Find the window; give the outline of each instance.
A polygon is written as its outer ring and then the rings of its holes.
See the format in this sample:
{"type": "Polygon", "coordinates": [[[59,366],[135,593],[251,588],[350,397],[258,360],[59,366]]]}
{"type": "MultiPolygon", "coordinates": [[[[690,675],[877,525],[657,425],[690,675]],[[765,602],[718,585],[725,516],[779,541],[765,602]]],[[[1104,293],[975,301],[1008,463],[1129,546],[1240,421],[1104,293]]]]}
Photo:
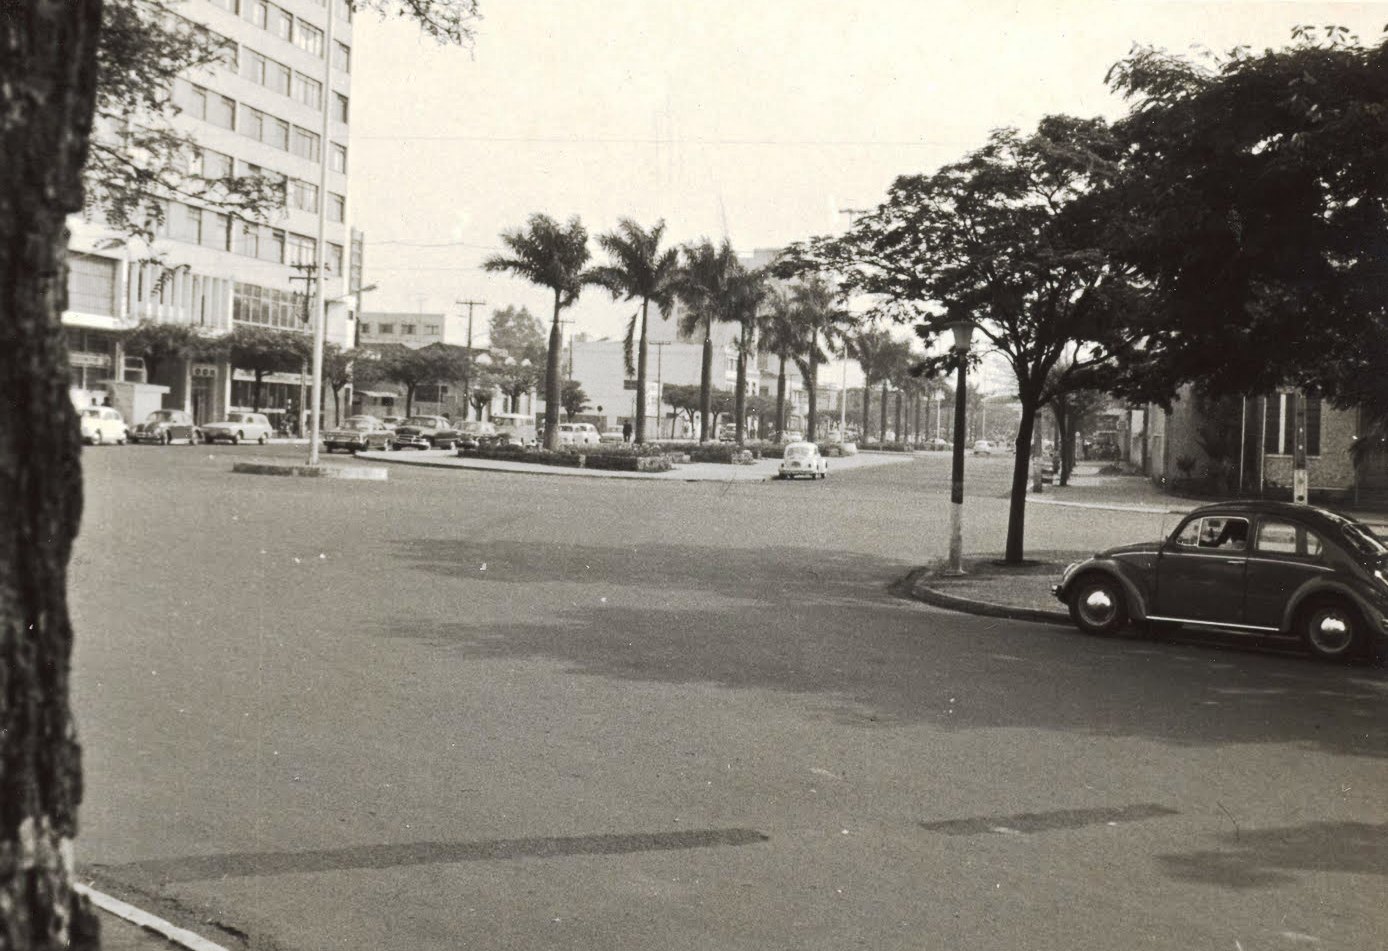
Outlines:
{"type": "MultiPolygon", "coordinates": [[[[1269,454],[1283,454],[1290,455],[1294,453],[1295,422],[1292,394],[1278,393],[1266,397],[1265,452],[1269,454]]],[[[1318,396],[1305,395],[1306,423],[1306,452],[1308,456],[1320,456],[1321,401],[1318,396]]]]}
{"type": "Polygon", "coordinates": [[[426,335],[431,335],[435,336],[439,335],[439,325],[431,324],[426,324],[424,331],[426,335]]]}
{"type": "Polygon", "coordinates": [[[293,38],[296,45],[308,52],[321,58],[323,54],[323,43],[324,35],[322,31],[303,20],[299,20],[297,29],[293,38]]]}
{"type": "Polygon", "coordinates": [[[1177,543],[1183,546],[1207,549],[1242,550],[1246,547],[1248,536],[1248,520],[1241,518],[1222,516],[1210,516],[1190,520],[1182,529],[1177,539],[1177,543]]]}
{"type": "Polygon", "coordinates": [[[348,123],[348,97],[340,93],[333,93],[333,109],[332,118],[339,122],[348,123]]]}
{"type": "Polygon", "coordinates": [[[378,333],[382,335],[394,335],[394,323],[382,323],[379,327],[378,333]]]}
{"type": "Polygon", "coordinates": [[[290,292],[237,282],[234,286],[233,301],[233,320],[243,322],[283,328],[295,328],[299,326],[294,305],[294,295],[290,292]]]}
{"type": "Polygon", "coordinates": [[[267,116],[262,131],[262,141],[266,144],[281,150],[289,150],[289,135],[290,127],[288,122],[271,116],[267,116]]]}
{"type": "Polygon", "coordinates": [[[238,131],[243,135],[258,141],[262,138],[265,114],[256,109],[242,105],[238,131]]]}
{"type": "Polygon", "coordinates": [[[327,208],[327,216],[330,221],[337,223],[343,223],[345,220],[345,198],[341,195],[329,193],[327,208]]]}
{"type": "Polygon", "coordinates": [[[257,256],[262,260],[278,263],[284,262],[285,246],[285,232],[262,227],[262,233],[257,256]]]}
{"type": "Polygon", "coordinates": [[[171,239],[196,244],[201,244],[202,210],[176,202],[171,202],[166,221],[167,234],[171,239]]]}
{"type": "Polygon", "coordinates": [[[411,323],[401,324],[401,335],[412,336],[416,333],[416,325],[411,323]]]}
{"type": "Polygon", "coordinates": [[[312,238],[294,234],[289,234],[287,241],[288,245],[286,263],[297,264],[314,264],[316,255],[316,240],[312,238]]]}
{"type": "Polygon", "coordinates": [[[293,77],[293,98],[315,109],[320,109],[322,105],[322,83],[296,72],[293,77]]]}
{"type": "Polygon", "coordinates": [[[371,325],[367,323],[359,323],[359,330],[361,334],[366,335],[371,333],[371,325]]]}
{"type": "Polygon", "coordinates": [[[201,119],[207,118],[207,91],[201,87],[193,85],[181,79],[176,79],[174,83],[172,98],[175,105],[179,107],[185,114],[201,119]]]}
{"type": "Polygon", "coordinates": [[[209,0],[213,5],[230,12],[234,14],[238,13],[238,0],[209,0]]]}
{"type": "Polygon", "coordinates": [[[344,72],[350,72],[350,58],[351,60],[350,48],[345,44],[339,41],[334,41],[334,49],[333,66],[338,69],[344,72]]]}
{"type": "Polygon", "coordinates": [[[230,220],[227,215],[204,210],[202,214],[202,227],[200,243],[204,246],[225,251],[229,246],[229,236],[230,220]]]}
{"type": "Polygon", "coordinates": [[[294,154],[316,162],[319,158],[319,147],[320,139],[318,135],[295,126],[292,130],[290,141],[291,145],[290,151],[294,154]]]}
{"type": "Polygon", "coordinates": [[[241,61],[241,66],[239,72],[242,77],[252,82],[263,85],[265,80],[266,57],[255,51],[247,50],[241,61]]]}
{"type": "Polygon", "coordinates": [[[1259,527],[1255,544],[1255,549],[1260,552],[1290,554],[1316,558],[1320,556],[1324,546],[1322,540],[1313,532],[1303,526],[1275,519],[1264,518],[1259,527]]]}
{"type": "Polygon", "coordinates": [[[70,254],[68,261],[69,266],[68,283],[68,308],[74,311],[115,317],[117,264],[115,260],[99,256],[82,254],[70,254]]]}
{"type": "Polygon", "coordinates": [[[318,193],[317,186],[300,180],[290,180],[288,194],[288,201],[291,208],[315,213],[318,209],[317,197],[318,193]]]}
{"type": "Polygon", "coordinates": [[[242,7],[242,16],[256,26],[265,28],[268,21],[268,4],[262,0],[244,0],[242,7]]]}
{"type": "Polygon", "coordinates": [[[293,29],[293,17],[286,11],[278,6],[270,5],[268,9],[268,22],[265,27],[283,40],[290,41],[293,29]]]}
{"type": "Polygon", "coordinates": [[[291,85],[291,70],[286,66],[272,60],[267,60],[264,85],[268,88],[282,95],[290,95],[291,85]]]}
{"type": "Polygon", "coordinates": [[[330,274],[339,275],[343,273],[342,267],[343,263],[343,246],[336,244],[328,243],[326,249],[325,265],[327,270],[330,274]]]}
{"type": "Polygon", "coordinates": [[[201,153],[199,174],[208,179],[220,179],[230,177],[233,173],[233,162],[231,156],[208,149],[203,149],[201,153]]]}
{"type": "Polygon", "coordinates": [[[347,0],[332,0],[332,5],[333,11],[338,18],[348,22],[352,21],[352,10],[347,0]]]}
{"type": "Polygon", "coordinates": [[[332,171],[346,174],[347,169],[347,150],[345,146],[332,142],[330,156],[330,167],[332,171]]]}
{"type": "Polygon", "coordinates": [[[208,93],[207,98],[207,111],[206,120],[212,124],[230,130],[235,128],[236,110],[236,103],[228,97],[208,93]]]}

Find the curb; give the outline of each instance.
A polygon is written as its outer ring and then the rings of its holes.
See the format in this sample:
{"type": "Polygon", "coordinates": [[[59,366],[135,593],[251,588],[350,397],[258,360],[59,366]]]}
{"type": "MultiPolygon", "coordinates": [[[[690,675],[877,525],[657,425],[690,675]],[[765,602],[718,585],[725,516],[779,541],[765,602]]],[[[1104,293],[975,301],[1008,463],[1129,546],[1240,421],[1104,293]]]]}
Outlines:
{"type": "Polygon", "coordinates": [[[1027,505],[1036,504],[1097,510],[1124,511],[1152,514],[1173,515],[1183,515],[1193,510],[1192,508],[1176,508],[1153,505],[1114,503],[1097,503],[1052,499],[1042,499],[1028,492],[1027,505]]]}
{"type": "Polygon", "coordinates": [[[79,883],[74,883],[73,890],[91,900],[92,904],[104,911],[162,937],[190,951],[230,951],[226,947],[218,944],[93,888],[79,883]]]}
{"type": "Polygon", "coordinates": [[[383,467],[313,465],[264,461],[234,462],[231,470],[235,473],[320,478],[334,478],[347,480],[388,481],[388,470],[383,467]]]}
{"type": "Polygon", "coordinates": [[[357,457],[399,465],[493,473],[545,476],[555,475],[571,478],[612,479],[676,482],[742,482],[753,483],[773,481],[775,475],[725,479],[703,479],[678,476],[678,469],[665,473],[646,473],[629,471],[592,469],[575,467],[549,466],[542,469],[512,468],[497,466],[475,466],[453,461],[462,457],[429,458],[421,459],[400,458],[398,452],[387,458],[375,453],[368,455],[359,453],[357,457]]]}
{"type": "Polygon", "coordinates": [[[974,615],[1068,626],[1072,623],[1068,613],[1064,612],[1002,605],[946,594],[929,586],[927,581],[935,575],[933,569],[923,567],[914,570],[890,588],[894,593],[937,607],[974,615]]]}

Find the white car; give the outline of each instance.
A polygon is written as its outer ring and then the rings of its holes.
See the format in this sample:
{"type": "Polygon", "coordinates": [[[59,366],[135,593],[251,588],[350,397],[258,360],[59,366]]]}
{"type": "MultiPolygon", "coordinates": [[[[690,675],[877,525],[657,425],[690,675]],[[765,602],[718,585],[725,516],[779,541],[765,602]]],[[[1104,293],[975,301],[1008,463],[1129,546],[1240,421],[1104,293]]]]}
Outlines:
{"type": "Polygon", "coordinates": [[[601,441],[601,435],[594,425],[587,423],[560,423],[558,429],[558,439],[560,445],[574,445],[579,446],[598,445],[601,441]]]}
{"type": "Polygon", "coordinates": [[[227,441],[234,445],[244,441],[255,441],[263,445],[269,442],[274,429],[265,414],[246,412],[230,412],[224,420],[206,424],[201,427],[203,439],[208,443],[227,441]]]}
{"type": "Polygon", "coordinates": [[[83,408],[80,412],[80,427],[82,440],[93,445],[108,443],[123,445],[128,441],[128,427],[119,411],[111,407],[92,406],[83,408]]]}
{"type": "Polygon", "coordinates": [[[990,456],[998,449],[990,440],[979,440],[974,443],[972,451],[974,455],[990,456]]]}
{"type": "Polygon", "coordinates": [[[785,446],[783,458],[778,471],[778,479],[788,479],[806,476],[812,479],[819,478],[827,478],[828,461],[820,452],[815,442],[792,442],[785,446]]]}

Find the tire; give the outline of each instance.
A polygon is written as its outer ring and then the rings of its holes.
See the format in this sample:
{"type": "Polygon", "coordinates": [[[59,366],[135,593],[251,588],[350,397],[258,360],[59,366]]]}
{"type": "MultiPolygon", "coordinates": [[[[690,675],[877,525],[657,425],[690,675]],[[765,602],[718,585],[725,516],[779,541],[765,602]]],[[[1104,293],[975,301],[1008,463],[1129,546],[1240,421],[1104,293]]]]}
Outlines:
{"type": "Polygon", "coordinates": [[[231,435],[230,439],[231,445],[239,445],[242,437],[240,432],[236,432],[231,435]]]}
{"type": "Polygon", "coordinates": [[[189,445],[194,446],[199,445],[202,440],[199,432],[195,429],[190,432],[189,439],[189,445]]]}
{"type": "Polygon", "coordinates": [[[168,430],[162,430],[159,436],[159,444],[166,446],[171,444],[171,438],[168,430]]]}
{"type": "Polygon", "coordinates": [[[396,451],[396,446],[393,440],[387,440],[384,445],[384,451],[389,452],[396,451]]]}
{"type": "Polygon", "coordinates": [[[1320,598],[1309,603],[1298,612],[1297,627],[1299,635],[1311,653],[1324,660],[1343,662],[1363,655],[1370,639],[1370,632],[1359,611],[1341,598],[1320,598]]]}
{"type": "Polygon", "coordinates": [[[268,434],[263,433],[259,436],[257,441],[259,445],[266,445],[269,439],[268,434]]]}
{"type": "Polygon", "coordinates": [[[90,441],[93,446],[101,445],[103,441],[102,433],[100,429],[96,429],[90,441]]]}
{"type": "Polygon", "coordinates": [[[1129,617],[1123,588],[1115,578],[1101,573],[1093,572],[1076,579],[1069,600],[1069,613],[1076,626],[1084,633],[1096,636],[1112,636],[1127,624],[1129,617]]]}
{"type": "Polygon", "coordinates": [[[121,437],[117,441],[117,445],[123,446],[127,444],[129,439],[129,435],[128,430],[123,431],[121,437]]]}

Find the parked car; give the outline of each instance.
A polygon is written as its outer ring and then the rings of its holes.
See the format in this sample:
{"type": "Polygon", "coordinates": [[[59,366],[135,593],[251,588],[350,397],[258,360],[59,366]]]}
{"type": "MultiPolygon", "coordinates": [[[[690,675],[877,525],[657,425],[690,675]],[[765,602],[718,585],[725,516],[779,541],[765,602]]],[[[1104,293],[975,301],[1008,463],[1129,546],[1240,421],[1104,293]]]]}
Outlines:
{"type": "Polygon", "coordinates": [[[991,456],[994,452],[998,451],[998,447],[989,440],[977,440],[973,445],[972,451],[973,455],[991,456]]]}
{"type": "Polygon", "coordinates": [[[1193,510],[1164,541],[1119,546],[1067,567],[1053,594],[1066,605],[1080,630],[1097,635],[1112,635],[1132,620],[1151,625],[1226,629],[1264,637],[1287,636],[1300,638],[1315,655],[1338,660],[1369,652],[1388,632],[1388,546],[1365,525],[1324,508],[1282,502],[1240,501],[1218,503],[1193,510]]]}
{"type": "Polygon", "coordinates": [[[347,418],[338,426],[322,433],[323,449],[330,453],[338,449],[342,449],[349,452],[368,451],[374,448],[386,451],[395,449],[396,432],[387,428],[381,420],[369,415],[360,415],[347,418]]]}
{"type": "Polygon", "coordinates": [[[469,450],[478,448],[483,442],[495,436],[498,428],[491,421],[467,420],[458,426],[459,433],[458,448],[462,450],[469,450]]]}
{"type": "Polygon", "coordinates": [[[253,440],[263,445],[267,443],[273,433],[273,426],[266,415],[258,413],[240,412],[228,413],[225,420],[209,423],[201,427],[203,437],[208,443],[226,441],[234,445],[244,441],[253,440]]]}
{"type": "Polygon", "coordinates": [[[441,416],[419,415],[408,417],[395,429],[394,440],[397,448],[436,449],[451,449],[455,447],[461,435],[452,425],[449,420],[441,416]]]}
{"type": "Polygon", "coordinates": [[[626,438],[622,429],[618,427],[614,427],[605,430],[600,433],[600,443],[605,444],[624,443],[626,438]]]}
{"type": "Polygon", "coordinates": [[[538,444],[538,433],[532,417],[526,414],[514,413],[498,413],[491,416],[497,432],[486,440],[485,444],[491,446],[511,445],[522,446],[532,446],[538,444]]]}
{"type": "Polygon", "coordinates": [[[95,445],[109,443],[123,445],[128,441],[129,433],[128,426],[119,411],[111,407],[94,406],[83,408],[80,412],[80,428],[82,441],[95,445]]]}
{"type": "Polygon", "coordinates": [[[559,428],[559,444],[581,446],[598,445],[601,441],[601,436],[596,427],[588,423],[560,423],[559,428]]]}
{"type": "Polygon", "coordinates": [[[391,430],[394,430],[407,421],[405,417],[393,415],[388,415],[382,418],[382,422],[385,427],[391,430]]]}
{"type": "Polygon", "coordinates": [[[192,446],[201,442],[201,434],[192,417],[187,411],[175,409],[162,409],[151,412],[130,434],[130,439],[136,442],[146,442],[167,445],[177,441],[185,441],[192,446]]]}
{"type": "Polygon", "coordinates": [[[819,478],[827,478],[828,461],[820,452],[816,443],[800,441],[788,444],[784,447],[782,460],[778,472],[778,478],[787,479],[807,476],[812,479],[819,478]]]}
{"type": "Polygon", "coordinates": [[[939,437],[934,437],[925,441],[924,448],[931,451],[936,451],[947,450],[953,447],[949,441],[939,437]]]}

